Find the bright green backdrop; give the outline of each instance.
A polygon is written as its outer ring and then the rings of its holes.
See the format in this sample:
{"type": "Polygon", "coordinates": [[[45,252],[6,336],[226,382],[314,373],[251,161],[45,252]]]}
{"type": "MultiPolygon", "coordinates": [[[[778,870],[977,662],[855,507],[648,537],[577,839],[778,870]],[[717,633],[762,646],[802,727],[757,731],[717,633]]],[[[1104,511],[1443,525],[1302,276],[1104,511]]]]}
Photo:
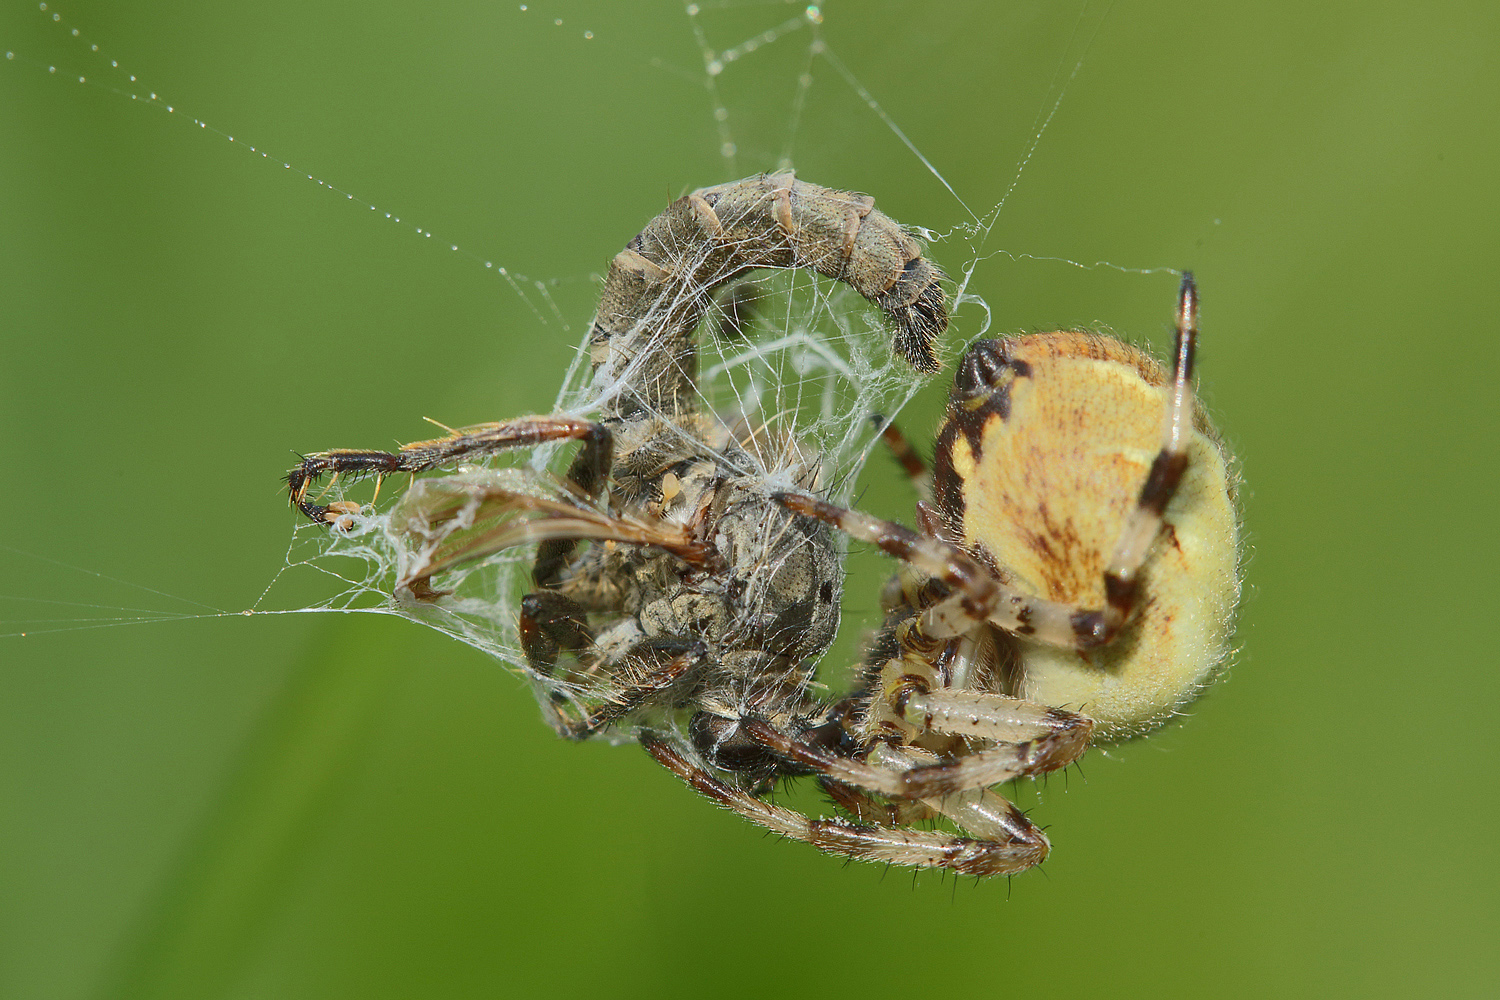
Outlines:
{"type": "MultiPolygon", "coordinates": [[[[889,875],[776,841],[694,796],[635,749],[559,743],[518,682],[494,663],[408,623],[368,617],[225,618],[55,632],[21,619],[113,615],[35,599],[191,612],[193,607],[95,574],[235,611],[250,605],[278,569],[294,522],[276,487],[291,451],[423,436],[422,415],[461,424],[546,409],[592,301],[592,274],[673,195],[728,178],[690,19],[673,3],[364,3],[67,2],[61,29],[20,0],[0,20],[0,195],[0,633],[0,681],[0,996],[15,997],[863,996],[1494,996],[1500,989],[1500,798],[1497,794],[1496,501],[1497,19],[1495,5],[1117,3],[1104,20],[1073,5],[828,2],[824,32],[835,53],[976,210],[1008,189],[1059,66],[1086,59],[1005,210],[991,245],[1023,254],[1197,268],[1204,297],[1203,392],[1243,460],[1250,547],[1237,665],[1181,725],[1020,798],[1055,839],[1045,873],[976,886],[889,875]],[[572,332],[544,325],[468,252],[548,280],[572,332]],[[177,106],[172,116],[75,80],[103,72],[87,41],[177,106]],[[374,214],[183,119],[193,115],[380,207],[374,214]]],[[[827,62],[819,61],[793,152],[805,179],[872,192],[895,218],[946,229],[963,211],[827,62]]],[[[975,274],[1001,331],[1101,322],[1164,345],[1174,279],[996,257],[975,274]]],[[[785,143],[807,30],[746,56],[720,77],[742,175],[772,166],[785,143]]],[[[708,44],[725,49],[797,14],[796,6],[704,7],[708,44]]],[[[847,634],[873,606],[880,560],[856,558],[847,634]]],[[[912,500],[877,462],[866,505],[904,517],[912,500]]],[[[904,418],[919,437],[935,426],[940,386],[904,418]]],[[[314,579],[271,599],[271,606],[314,599],[314,579]]]]}

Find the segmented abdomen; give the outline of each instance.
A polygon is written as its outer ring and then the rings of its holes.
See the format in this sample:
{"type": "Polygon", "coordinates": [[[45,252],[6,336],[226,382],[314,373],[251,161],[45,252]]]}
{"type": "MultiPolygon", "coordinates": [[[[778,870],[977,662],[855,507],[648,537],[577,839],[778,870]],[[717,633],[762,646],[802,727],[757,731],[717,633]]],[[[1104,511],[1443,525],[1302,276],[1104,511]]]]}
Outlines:
{"type": "Polygon", "coordinates": [[[675,411],[691,408],[696,351],[690,336],[711,305],[714,289],[754,269],[801,267],[846,283],[882,310],[894,326],[893,349],[924,373],[939,368],[932,341],[946,328],[948,317],[942,271],[923,255],[924,244],[874,207],[873,197],[825,188],[784,173],[762,175],[699,190],[676,201],[644,228],[612,261],[593,326],[591,344],[597,386],[615,391],[610,408],[621,414],[642,408],[675,411]]]}

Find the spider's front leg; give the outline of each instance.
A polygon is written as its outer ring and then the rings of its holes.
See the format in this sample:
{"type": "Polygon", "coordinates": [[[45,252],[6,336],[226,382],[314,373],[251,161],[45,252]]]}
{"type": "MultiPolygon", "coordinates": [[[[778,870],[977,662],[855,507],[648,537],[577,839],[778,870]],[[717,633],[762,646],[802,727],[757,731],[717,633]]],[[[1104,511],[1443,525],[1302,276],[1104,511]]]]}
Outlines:
{"type": "Polygon", "coordinates": [[[934,641],[959,637],[987,622],[1012,633],[1059,647],[1085,649],[1105,644],[1114,634],[1102,635],[1097,620],[1102,612],[1046,600],[1026,593],[1004,583],[957,544],[803,494],[777,493],[774,499],[796,512],[816,518],[855,538],[871,543],[947,586],[952,593],[925,608],[911,625],[919,629],[923,640],[934,641]]]}
{"type": "Polygon", "coordinates": [[[1081,757],[1090,744],[1094,722],[1085,716],[997,694],[928,686],[931,672],[910,660],[897,659],[888,663],[885,675],[893,679],[876,692],[866,729],[878,735],[868,755],[840,753],[819,740],[793,736],[764,720],[742,719],[742,732],[778,757],[836,783],[896,800],[919,800],[959,821],[951,810],[955,803],[934,801],[985,788],[1016,778],[1038,775],[1067,766],[1081,757]],[[945,760],[918,745],[931,734],[990,742],[993,746],[945,760]]]}
{"type": "Polygon", "coordinates": [[[311,487],[326,473],[384,476],[400,472],[412,473],[431,470],[463,458],[478,457],[552,441],[580,440],[585,443],[568,476],[580,493],[591,498],[598,496],[612,463],[613,443],[611,431],[603,424],[565,416],[533,416],[464,428],[445,437],[410,443],[393,452],[373,450],[340,449],[308,455],[285,476],[291,500],[311,521],[333,523],[337,515],[330,507],[309,501],[307,495],[311,487]]]}
{"type": "MultiPolygon", "coordinates": [[[[1189,452],[1195,437],[1196,408],[1192,382],[1198,332],[1198,294],[1191,273],[1184,273],[1176,301],[1174,362],[1169,382],[1149,359],[1130,360],[1130,352],[1109,339],[1062,333],[976,341],[963,356],[954,383],[947,419],[940,434],[936,492],[941,524],[961,533],[967,551],[981,551],[1062,566],[1072,559],[1098,560],[1100,589],[1087,606],[1075,606],[1065,621],[1020,620],[1003,610],[991,621],[1008,631],[1053,645],[1088,649],[1110,644],[1140,608],[1141,573],[1162,530],[1167,510],[1189,469],[1189,452]],[[1112,481],[1109,462],[1126,460],[1129,422],[1149,413],[1160,387],[1165,389],[1164,426],[1155,456],[1115,534],[1079,542],[1079,523],[1089,523],[1091,510],[1114,504],[1120,496],[1095,494],[1088,478],[1067,471],[1088,469],[1103,481],[1112,481]],[[1070,642],[1057,625],[1075,633],[1070,642]],[[1097,441],[1083,441],[1085,434],[1099,435],[1097,441]]],[[[849,531],[861,538],[874,531],[874,524],[852,519],[849,531]]]]}
{"type": "MultiPolygon", "coordinates": [[[[968,865],[974,856],[983,856],[987,874],[1015,873],[1040,863],[1051,848],[1046,838],[1011,802],[982,786],[995,783],[984,774],[973,784],[960,785],[962,779],[975,777],[974,772],[951,773],[949,766],[918,746],[897,747],[878,740],[867,754],[855,755],[832,748],[819,728],[797,737],[764,719],[742,718],[739,729],[754,742],[801,771],[816,773],[832,799],[861,819],[885,818],[888,823],[865,823],[867,850],[870,843],[900,844],[901,859],[888,854],[866,855],[823,843],[811,836],[791,834],[835,853],[921,866],[953,867],[941,852],[959,850],[968,865]],[[899,827],[934,814],[945,815],[975,839],[937,835],[937,841],[921,840],[926,850],[939,849],[939,859],[923,858],[913,848],[912,831],[899,827]]],[[[760,823],[759,808],[749,810],[733,800],[725,803],[760,823]]],[[[693,786],[721,803],[721,795],[693,786]]]]}
{"type": "Polygon", "coordinates": [[[872,414],[870,420],[879,431],[882,441],[890,455],[898,463],[902,471],[924,502],[931,500],[933,484],[931,470],[916,449],[894,421],[880,414],[872,414]]]}
{"type": "Polygon", "coordinates": [[[1195,397],[1192,382],[1198,332],[1199,303],[1192,272],[1183,272],[1176,309],[1173,374],[1165,422],[1164,439],[1119,538],[1104,575],[1108,609],[1102,627],[1112,636],[1130,617],[1137,603],[1140,571],[1163,525],[1166,507],[1176,494],[1188,465],[1188,449],[1195,419],[1195,397]]]}

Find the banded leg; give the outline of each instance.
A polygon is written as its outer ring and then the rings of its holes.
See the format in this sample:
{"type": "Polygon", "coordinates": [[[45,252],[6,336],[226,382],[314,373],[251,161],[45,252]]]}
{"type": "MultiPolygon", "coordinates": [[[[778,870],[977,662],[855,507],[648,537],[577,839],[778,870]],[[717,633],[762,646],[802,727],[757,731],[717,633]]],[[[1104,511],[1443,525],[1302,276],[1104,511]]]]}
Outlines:
{"type": "Polygon", "coordinates": [[[928,466],[895,422],[880,414],[873,414],[870,419],[879,430],[883,442],[893,458],[924,499],[930,499],[932,494],[932,478],[928,466]]]}
{"type": "Polygon", "coordinates": [[[916,765],[902,772],[903,795],[922,799],[985,788],[1022,776],[1031,776],[1062,768],[1080,758],[1089,746],[1094,726],[1092,719],[1071,712],[993,693],[950,689],[901,691],[898,687],[894,709],[900,717],[923,732],[982,739],[998,744],[954,759],[916,765]]]}
{"type": "Polygon", "coordinates": [[[837,819],[813,819],[796,811],[768,803],[724,781],[694,762],[687,750],[658,733],[642,733],[640,741],[649,754],[697,792],[765,828],[812,845],[828,853],[868,861],[922,867],[941,867],[959,874],[978,876],[1012,874],[1034,866],[1045,857],[1049,846],[1040,831],[1021,843],[959,837],[940,832],[844,821],[837,819]]]}
{"type": "MultiPolygon", "coordinates": [[[[991,786],[1019,777],[1044,773],[1074,763],[1088,748],[1094,725],[1087,717],[1005,696],[943,689],[929,694],[907,690],[899,692],[896,711],[915,724],[917,731],[986,739],[1001,744],[951,761],[892,762],[879,757],[886,745],[879,742],[866,760],[838,753],[822,745],[793,737],[764,720],[747,718],[740,721],[746,736],[781,758],[838,783],[896,799],[931,799],[991,786]]],[[[903,752],[917,753],[916,748],[903,748],[903,752]]]]}
{"type": "Polygon", "coordinates": [[[873,766],[858,758],[836,751],[818,743],[792,736],[764,719],[747,717],[740,720],[741,731],[752,740],[782,759],[796,764],[814,773],[863,790],[890,796],[900,796],[903,791],[899,773],[873,766]]]}
{"type": "MultiPolygon", "coordinates": [[[[919,792],[917,800],[934,812],[942,814],[967,831],[994,843],[1006,845],[1017,859],[1030,859],[1026,867],[1041,863],[1050,851],[1050,842],[1011,801],[983,787],[970,787],[960,790],[936,788],[919,792]]],[[[924,764],[925,752],[913,747],[895,747],[880,742],[870,751],[869,759],[883,767],[898,771],[907,776],[919,774],[929,769],[924,764]]]]}
{"type": "Polygon", "coordinates": [[[922,635],[931,640],[957,637],[987,621],[1012,633],[1064,648],[1088,649],[1110,642],[1119,626],[1110,627],[1106,609],[1085,609],[1039,598],[1002,583],[987,569],[956,544],[805,495],[779,492],[773,497],[795,512],[817,518],[855,538],[867,542],[951,587],[953,593],[926,608],[916,622],[922,635]]]}
{"type": "Polygon", "coordinates": [[[1188,463],[1188,449],[1195,418],[1195,397],[1192,381],[1198,331],[1198,295],[1191,272],[1184,272],[1178,295],[1175,326],[1174,365],[1163,443],[1153,462],[1134,509],[1127,519],[1104,575],[1109,614],[1104,625],[1112,634],[1128,620],[1135,607],[1140,571],[1163,524],[1165,509],[1176,493],[1188,463]]]}
{"type": "Polygon", "coordinates": [[[308,501],[307,490],[325,473],[375,474],[380,477],[394,473],[428,471],[462,458],[489,455],[515,448],[562,440],[583,440],[583,448],[569,475],[582,494],[597,497],[612,464],[613,448],[611,431],[602,424],[564,416],[535,416],[465,428],[446,437],[404,444],[397,452],[342,449],[308,455],[285,476],[291,501],[312,521],[331,523],[330,508],[308,501]]]}
{"type": "Polygon", "coordinates": [[[937,813],[920,800],[894,799],[869,793],[826,777],[818,777],[818,784],[833,803],[855,818],[858,822],[889,826],[910,826],[933,818],[937,813]]]}

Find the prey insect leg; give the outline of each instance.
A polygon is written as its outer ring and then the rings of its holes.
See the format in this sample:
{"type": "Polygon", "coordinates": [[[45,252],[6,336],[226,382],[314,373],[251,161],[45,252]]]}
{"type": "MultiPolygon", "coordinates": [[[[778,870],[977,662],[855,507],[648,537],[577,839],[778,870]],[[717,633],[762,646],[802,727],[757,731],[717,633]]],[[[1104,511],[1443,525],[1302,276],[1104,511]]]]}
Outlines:
{"type": "Polygon", "coordinates": [[[604,425],[587,420],[561,416],[534,416],[464,428],[446,437],[409,443],[395,452],[371,450],[340,449],[308,455],[285,476],[291,500],[311,521],[329,521],[330,508],[307,500],[308,489],[325,473],[375,474],[382,477],[393,473],[426,471],[460,460],[558,440],[584,440],[584,449],[569,474],[582,493],[596,497],[612,463],[613,449],[611,432],[604,425]]]}

